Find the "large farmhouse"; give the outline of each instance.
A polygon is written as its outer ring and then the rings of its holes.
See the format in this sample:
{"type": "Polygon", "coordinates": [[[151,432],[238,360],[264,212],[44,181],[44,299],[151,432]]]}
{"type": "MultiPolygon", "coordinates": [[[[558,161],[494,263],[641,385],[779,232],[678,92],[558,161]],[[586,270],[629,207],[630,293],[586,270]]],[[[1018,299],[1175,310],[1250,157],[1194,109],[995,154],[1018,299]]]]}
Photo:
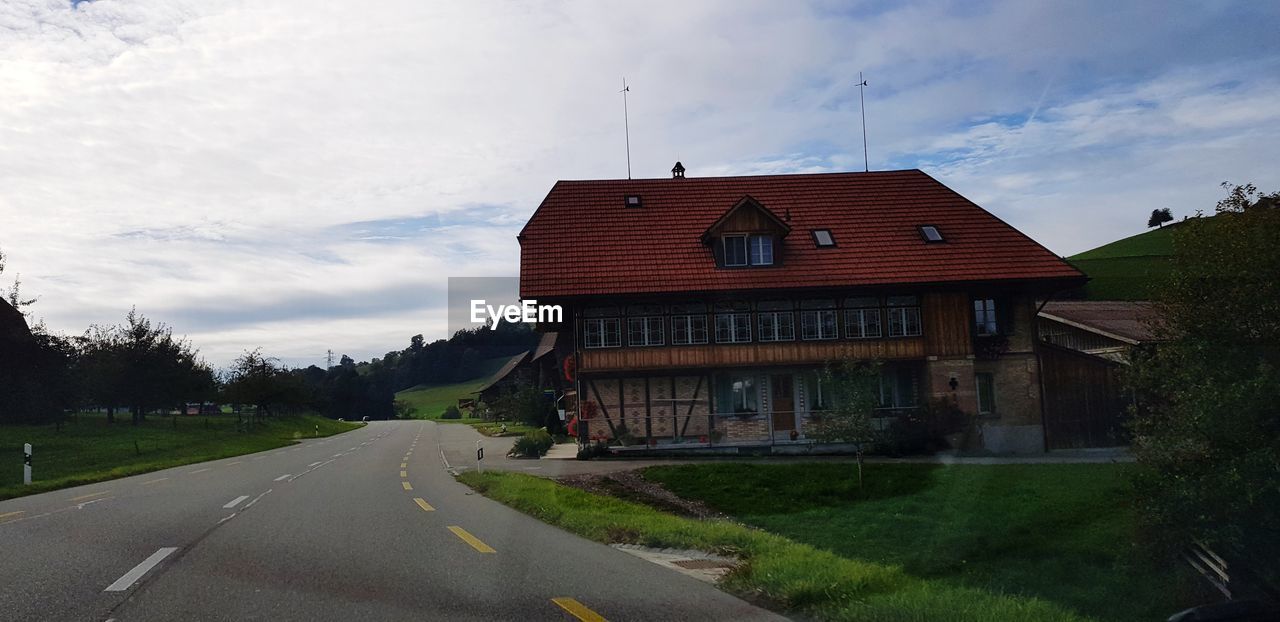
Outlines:
{"type": "Polygon", "coordinates": [[[1084,283],[1084,275],[1033,240],[920,170],[701,178],[686,177],[678,162],[670,179],[559,181],[521,231],[521,297],[565,307],[561,335],[571,341],[572,358],[564,366],[576,384],[582,439],[625,437],[647,447],[767,446],[775,450],[812,444],[812,422],[827,405],[819,372],[831,361],[849,358],[882,361],[880,415],[887,419],[934,400],[947,400],[977,420],[981,448],[999,452],[1039,452],[1045,449],[1035,301],[1084,283]]]}

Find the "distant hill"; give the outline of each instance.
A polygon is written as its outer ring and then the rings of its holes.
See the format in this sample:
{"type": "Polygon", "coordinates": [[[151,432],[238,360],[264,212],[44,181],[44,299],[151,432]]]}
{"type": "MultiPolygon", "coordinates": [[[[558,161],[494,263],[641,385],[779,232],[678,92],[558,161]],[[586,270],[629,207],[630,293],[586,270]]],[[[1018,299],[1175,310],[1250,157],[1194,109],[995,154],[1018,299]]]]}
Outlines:
{"type": "Polygon", "coordinates": [[[418,385],[396,393],[396,399],[407,402],[416,408],[415,418],[438,419],[448,405],[455,404],[459,398],[476,397],[473,393],[486,384],[501,367],[513,357],[505,356],[482,361],[482,373],[476,377],[455,383],[428,385],[418,385]]]}
{"type": "Polygon", "coordinates": [[[1170,273],[1174,231],[1182,223],[1174,223],[1126,238],[1066,258],[1092,279],[1077,295],[1082,298],[1092,300],[1150,300],[1170,273]]]}

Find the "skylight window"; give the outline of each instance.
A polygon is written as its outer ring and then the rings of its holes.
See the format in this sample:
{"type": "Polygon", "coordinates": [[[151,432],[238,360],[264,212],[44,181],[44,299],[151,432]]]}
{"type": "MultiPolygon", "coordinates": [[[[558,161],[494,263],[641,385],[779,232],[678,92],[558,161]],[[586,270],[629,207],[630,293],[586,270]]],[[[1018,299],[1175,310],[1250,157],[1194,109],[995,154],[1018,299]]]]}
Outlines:
{"type": "Polygon", "coordinates": [[[936,243],[945,242],[944,238],[936,226],[930,225],[921,225],[919,229],[920,234],[925,241],[929,243],[936,243]]]}
{"type": "Polygon", "coordinates": [[[811,232],[816,246],[820,248],[833,247],[835,246],[835,242],[830,230],[826,229],[818,229],[811,232]]]}
{"type": "Polygon", "coordinates": [[[641,207],[642,203],[640,195],[627,195],[625,198],[625,205],[632,208],[641,207]]]}

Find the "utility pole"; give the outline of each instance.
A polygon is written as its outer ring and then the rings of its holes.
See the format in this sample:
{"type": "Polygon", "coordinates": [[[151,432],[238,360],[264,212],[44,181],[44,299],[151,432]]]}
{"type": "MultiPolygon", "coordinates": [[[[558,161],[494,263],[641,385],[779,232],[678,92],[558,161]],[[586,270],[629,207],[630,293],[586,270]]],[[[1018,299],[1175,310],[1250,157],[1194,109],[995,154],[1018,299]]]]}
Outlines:
{"type": "Polygon", "coordinates": [[[863,93],[867,83],[863,77],[863,73],[859,71],[859,83],[856,85],[859,87],[862,124],[862,134],[864,150],[864,172],[869,172],[869,162],[867,152],[866,122],[865,117],[865,101],[863,93]]]}
{"type": "Polygon", "coordinates": [[[629,115],[627,107],[627,95],[629,88],[623,76],[623,87],[620,93],[622,93],[624,102],[624,131],[626,143],[627,178],[631,180],[631,166],[629,146],[629,115]]]}

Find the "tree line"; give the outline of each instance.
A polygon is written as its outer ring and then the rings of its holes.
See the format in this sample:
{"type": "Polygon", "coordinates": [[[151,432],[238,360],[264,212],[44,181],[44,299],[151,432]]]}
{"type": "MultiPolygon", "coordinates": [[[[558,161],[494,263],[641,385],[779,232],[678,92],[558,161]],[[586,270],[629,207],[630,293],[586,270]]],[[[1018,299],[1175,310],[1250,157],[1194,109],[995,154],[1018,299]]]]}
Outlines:
{"type": "MultiPolygon", "coordinates": [[[[481,375],[484,360],[527,350],[537,339],[528,326],[507,323],[462,331],[428,344],[421,335],[414,335],[406,348],[360,363],[344,355],[337,364],[291,368],[258,349],[243,352],[227,369],[217,370],[207,363],[189,340],[175,335],[169,326],[148,318],[134,309],[117,325],[93,325],[81,335],[71,336],[50,333],[41,321],[28,328],[23,310],[36,301],[21,296],[17,279],[0,300],[0,423],[61,423],[70,413],[91,409],[104,409],[109,424],[124,419],[139,425],[149,414],[181,412],[190,404],[199,404],[202,413],[218,404],[238,405],[237,414],[255,419],[305,412],[319,413],[334,418],[389,418],[411,414],[393,399],[396,392],[419,384],[456,382],[481,375]]],[[[4,264],[0,253],[0,273],[4,264]]]]}

